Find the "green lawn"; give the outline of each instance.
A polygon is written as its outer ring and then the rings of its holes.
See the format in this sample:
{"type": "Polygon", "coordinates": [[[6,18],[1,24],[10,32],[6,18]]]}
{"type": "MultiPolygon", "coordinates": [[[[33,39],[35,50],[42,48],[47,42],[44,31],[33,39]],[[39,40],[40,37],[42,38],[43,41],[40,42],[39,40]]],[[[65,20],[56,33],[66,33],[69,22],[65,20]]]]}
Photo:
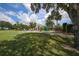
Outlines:
{"type": "Polygon", "coordinates": [[[66,56],[64,55],[68,56],[71,55],[69,56],[74,56],[78,55],[79,57],[79,50],[76,49],[72,47],[73,43],[73,39],[71,38],[66,37],[62,37],[58,35],[51,35],[43,33],[24,33],[24,31],[19,31],[7,30],[5,31],[0,31],[0,55],[36,55],[34,56],[39,55],[45,55],[46,56],[51,55],[49,56],[53,55],[57,55],[56,56],[60,55],[61,56],[66,56]],[[23,33],[25,34],[22,34],[23,33]],[[19,34],[21,35],[18,35],[19,34]]]}
{"type": "Polygon", "coordinates": [[[0,40],[14,40],[14,37],[18,34],[22,33],[22,31],[10,30],[1,30],[0,33],[0,40]]]}

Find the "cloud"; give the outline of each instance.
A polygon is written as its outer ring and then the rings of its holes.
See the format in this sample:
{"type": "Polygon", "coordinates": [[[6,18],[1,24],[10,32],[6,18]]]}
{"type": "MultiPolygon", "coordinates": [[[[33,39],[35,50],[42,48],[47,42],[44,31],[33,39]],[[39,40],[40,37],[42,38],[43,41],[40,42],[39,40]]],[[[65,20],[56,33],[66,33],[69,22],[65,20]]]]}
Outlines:
{"type": "Polygon", "coordinates": [[[31,3],[23,3],[23,4],[27,10],[27,7],[30,13],[32,12],[31,7],[31,3]]]}
{"type": "MultiPolygon", "coordinates": [[[[48,16],[51,15],[51,12],[53,10],[53,8],[50,9],[49,12],[47,13],[45,9],[43,9],[42,8],[39,10],[39,13],[36,14],[32,12],[32,10],[31,10],[31,3],[23,3],[23,4],[13,4],[10,6],[10,8],[8,7],[7,12],[5,8],[0,7],[0,20],[3,20],[3,21],[8,21],[8,22],[12,23],[12,24],[16,22],[15,20],[18,20],[18,18],[20,23],[26,24],[29,25],[30,22],[36,22],[37,24],[44,25],[48,16]],[[17,17],[17,19],[16,18],[13,19],[12,16],[16,16],[17,17]],[[23,11],[27,11],[29,13],[23,12],[23,11]],[[11,9],[12,7],[15,7],[15,8],[11,9]],[[20,8],[20,6],[24,8],[20,8]],[[18,10],[17,13],[16,10],[18,10]],[[19,11],[18,9],[20,9],[19,11]],[[9,15],[11,15],[9,16],[9,15]],[[16,19],[14,20],[14,19],[16,19]],[[22,5],[22,6],[21,5],[22,5]]],[[[69,17],[68,13],[65,11],[60,9],[59,11],[62,16],[62,18],[61,21],[58,22],[61,24],[61,23],[66,22],[70,23],[71,22],[71,19],[69,17]]],[[[5,5],[7,7],[7,6],[5,5]]]]}
{"type": "Polygon", "coordinates": [[[45,19],[39,19],[37,22],[38,25],[40,25],[44,26],[46,21],[45,19]]]}
{"type": "Polygon", "coordinates": [[[31,8],[31,4],[29,3],[25,3],[22,5],[24,5],[26,9],[27,7],[30,11],[31,12],[28,12],[32,14],[28,17],[30,20],[30,22],[36,22],[37,24],[44,25],[45,23],[45,19],[46,13],[45,9],[42,8],[38,11],[40,12],[36,14],[32,12],[31,8]]]}
{"type": "Polygon", "coordinates": [[[61,26],[63,23],[72,24],[72,22],[70,18],[63,18],[58,22],[61,26]]]}
{"type": "Polygon", "coordinates": [[[21,10],[17,12],[15,10],[19,10],[16,8],[20,7],[20,5],[23,9],[23,6],[21,6],[23,4],[9,4],[10,6],[11,8],[7,7],[6,5],[3,5],[9,9],[6,11],[6,8],[2,8],[2,6],[0,6],[0,21],[5,21],[9,22],[13,24],[16,23],[16,20],[20,19],[19,22],[24,24],[28,24],[30,22],[30,18],[28,14],[22,11],[26,10],[27,11],[26,9],[28,8],[29,11],[30,7],[30,4],[25,4],[24,5],[26,8],[23,10],[21,10]],[[13,18],[15,16],[18,18],[13,18]],[[10,9],[12,8],[13,7],[13,8],[14,9],[10,9]],[[27,7],[25,6],[27,5],[27,7]],[[3,12],[3,10],[4,10],[4,11],[3,12]],[[15,7],[15,9],[14,8],[15,7]]]}
{"type": "Polygon", "coordinates": [[[38,19],[38,17],[34,12],[30,17],[31,22],[35,22],[39,25],[45,25],[45,19],[38,19]]]}
{"type": "Polygon", "coordinates": [[[17,23],[16,22],[8,16],[1,12],[0,13],[0,21],[4,21],[9,22],[13,24],[17,23]]]}
{"type": "Polygon", "coordinates": [[[52,14],[51,13],[53,10],[53,8],[50,8],[48,13],[46,13],[45,18],[46,20],[48,16],[52,14]]]}
{"type": "Polygon", "coordinates": [[[65,10],[61,10],[60,8],[59,12],[61,16],[62,14],[62,18],[59,22],[59,24],[63,25],[61,24],[66,23],[71,24],[72,22],[68,14],[65,10]]]}
{"type": "Polygon", "coordinates": [[[31,22],[36,22],[37,23],[38,18],[37,20],[38,16],[34,13],[30,15],[31,22]]]}
{"type": "Polygon", "coordinates": [[[38,11],[40,12],[36,14],[38,17],[38,19],[44,19],[46,14],[46,10],[42,8],[38,11]]]}
{"type": "Polygon", "coordinates": [[[40,12],[36,14],[37,16],[37,23],[40,25],[45,25],[46,21],[48,16],[51,15],[51,10],[52,12],[53,8],[50,8],[48,14],[45,9],[42,8],[38,11],[40,12]]]}
{"type": "Polygon", "coordinates": [[[16,12],[12,11],[8,11],[4,12],[5,14],[15,16],[13,15],[17,15],[16,12]]]}
{"type": "Polygon", "coordinates": [[[26,13],[21,12],[16,16],[20,19],[22,20],[18,22],[28,25],[31,23],[29,22],[34,22],[38,23],[38,18],[37,20],[38,16],[34,13],[30,15],[30,16],[26,13]]]}
{"type": "Polygon", "coordinates": [[[26,13],[22,13],[22,12],[18,14],[17,17],[18,18],[21,20],[19,22],[24,24],[29,25],[30,21],[29,15],[26,13]]]}
{"type": "Polygon", "coordinates": [[[69,18],[69,17],[68,13],[64,10],[61,10],[60,8],[59,12],[61,16],[62,14],[62,18],[69,18]]]}
{"type": "Polygon", "coordinates": [[[23,4],[27,9],[27,6],[30,10],[31,6],[31,3],[23,3],[23,4]]]}

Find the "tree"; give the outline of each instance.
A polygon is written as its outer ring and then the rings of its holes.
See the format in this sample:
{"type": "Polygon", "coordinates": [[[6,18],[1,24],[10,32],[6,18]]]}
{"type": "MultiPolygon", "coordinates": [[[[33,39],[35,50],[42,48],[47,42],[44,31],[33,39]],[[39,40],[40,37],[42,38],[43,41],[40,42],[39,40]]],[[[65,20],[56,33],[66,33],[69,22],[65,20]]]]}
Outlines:
{"type": "MultiPolygon", "coordinates": [[[[71,19],[74,25],[76,24],[77,27],[79,23],[79,4],[75,3],[77,4],[61,4],[63,5],[59,4],[59,8],[60,7],[63,9],[68,12],[69,16],[71,19]]],[[[75,48],[78,48],[79,50],[79,36],[78,38],[79,34],[79,31],[77,31],[77,32],[73,30],[74,35],[75,33],[74,38],[74,44],[75,48]]],[[[78,30],[78,29],[77,28],[77,30],[78,30]]]]}
{"type": "Polygon", "coordinates": [[[59,7],[65,10],[66,11],[68,11],[66,12],[70,15],[69,16],[74,24],[78,24],[79,22],[79,4],[77,3],[72,3],[68,4],[70,3],[67,3],[63,4],[58,4],[58,8],[59,7]]]}
{"type": "Polygon", "coordinates": [[[20,30],[28,30],[29,28],[30,27],[21,23],[18,23],[17,21],[17,23],[13,25],[13,29],[20,30]]]}
{"type": "MultiPolygon", "coordinates": [[[[49,4],[43,4],[42,8],[45,9],[45,7],[47,12],[48,12],[50,8],[54,8],[52,12],[51,13],[51,14],[48,18],[46,22],[49,22],[45,24],[48,25],[46,26],[51,25],[48,27],[52,27],[50,26],[54,24],[50,21],[52,20],[56,20],[57,22],[57,26],[58,24],[58,20],[61,20],[61,15],[60,15],[58,10],[57,9],[56,4],[51,4],[47,3],[49,4]]],[[[42,7],[37,7],[38,5],[42,5],[40,4],[32,4],[31,7],[32,5],[31,9],[36,13],[38,12],[36,11],[37,9],[39,13],[39,9],[42,7]],[[34,7],[35,5],[36,7],[37,8],[34,7]]]]}
{"type": "Polygon", "coordinates": [[[30,22],[30,27],[33,31],[35,29],[36,25],[36,23],[30,22]]]}
{"type": "Polygon", "coordinates": [[[52,20],[51,21],[51,16],[47,18],[49,19],[46,20],[46,25],[49,30],[52,29],[54,24],[52,20]]]}
{"type": "MultiPolygon", "coordinates": [[[[50,8],[54,8],[53,12],[54,11],[51,15],[52,16],[53,16],[52,20],[54,17],[56,21],[57,20],[58,23],[58,19],[62,18],[60,17],[58,11],[60,7],[63,11],[63,8],[68,14],[70,18],[74,24],[79,24],[79,4],[75,3],[74,4],[72,3],[68,4],[70,3],[51,3],[53,4],[47,3],[46,3],[42,4],[42,6],[43,10],[44,9],[48,12],[50,8]],[[52,15],[52,14],[53,14],[54,15],[52,15]]],[[[38,13],[41,7],[40,4],[41,6],[41,4],[36,3],[38,4],[33,4],[32,2],[31,7],[32,11],[34,11],[36,13],[38,13]],[[39,7],[38,8],[38,6],[39,6],[39,7]],[[36,11],[37,11],[38,12],[36,12],[36,11]]],[[[76,40],[79,41],[79,39],[76,40]]]]}
{"type": "Polygon", "coordinates": [[[78,24],[79,22],[79,17],[78,19],[79,15],[79,12],[78,7],[79,9],[79,4],[75,3],[69,3],[71,4],[67,3],[43,3],[42,6],[42,8],[40,3],[34,3],[36,4],[32,3],[31,6],[32,11],[35,11],[33,12],[38,13],[40,9],[41,8],[45,9],[47,12],[48,12],[50,8],[56,8],[54,9],[59,10],[59,8],[61,8],[65,10],[66,11],[68,11],[66,12],[70,15],[69,16],[71,19],[73,23],[78,24]],[[38,8],[38,6],[39,6],[39,7],[38,8]]]}
{"type": "Polygon", "coordinates": [[[12,24],[8,22],[4,21],[0,21],[0,26],[1,30],[6,29],[12,29],[12,24]]]}
{"type": "Polygon", "coordinates": [[[58,20],[61,20],[61,16],[58,11],[55,11],[55,10],[51,12],[51,18],[56,20],[57,26],[58,24],[58,20]]]}
{"type": "Polygon", "coordinates": [[[67,32],[67,23],[63,23],[63,31],[66,32],[67,32]]]}

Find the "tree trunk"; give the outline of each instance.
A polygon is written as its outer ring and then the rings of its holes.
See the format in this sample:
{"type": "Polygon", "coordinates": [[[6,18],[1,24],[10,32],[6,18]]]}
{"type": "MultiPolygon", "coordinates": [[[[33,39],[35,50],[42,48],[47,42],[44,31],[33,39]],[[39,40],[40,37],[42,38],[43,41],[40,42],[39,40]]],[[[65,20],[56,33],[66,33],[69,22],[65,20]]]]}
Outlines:
{"type": "Polygon", "coordinates": [[[72,20],[73,24],[78,24],[79,23],[79,10],[78,10],[79,9],[79,4],[71,4],[71,5],[67,11],[71,20],[72,20]],[[70,7],[72,7],[70,8],[70,7]],[[71,8],[73,8],[71,9],[71,8]]]}
{"type": "MultiPolygon", "coordinates": [[[[78,25],[79,23],[79,4],[71,4],[72,9],[71,10],[69,6],[69,9],[66,11],[68,12],[69,16],[73,23],[74,24],[78,25]]],[[[74,44],[75,48],[79,48],[79,39],[78,35],[79,37],[79,32],[74,31],[74,35],[75,33],[74,38],[74,44]]]]}

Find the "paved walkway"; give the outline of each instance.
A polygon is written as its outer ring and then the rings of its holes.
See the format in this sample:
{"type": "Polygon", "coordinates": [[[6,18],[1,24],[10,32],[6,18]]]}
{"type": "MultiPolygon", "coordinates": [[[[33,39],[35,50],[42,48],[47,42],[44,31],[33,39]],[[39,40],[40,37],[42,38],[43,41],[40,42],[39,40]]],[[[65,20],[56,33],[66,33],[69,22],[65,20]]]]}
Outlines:
{"type": "Polygon", "coordinates": [[[52,35],[60,35],[62,37],[67,37],[70,38],[75,36],[71,34],[60,33],[62,32],[49,31],[20,31],[23,33],[44,33],[52,35]]]}

